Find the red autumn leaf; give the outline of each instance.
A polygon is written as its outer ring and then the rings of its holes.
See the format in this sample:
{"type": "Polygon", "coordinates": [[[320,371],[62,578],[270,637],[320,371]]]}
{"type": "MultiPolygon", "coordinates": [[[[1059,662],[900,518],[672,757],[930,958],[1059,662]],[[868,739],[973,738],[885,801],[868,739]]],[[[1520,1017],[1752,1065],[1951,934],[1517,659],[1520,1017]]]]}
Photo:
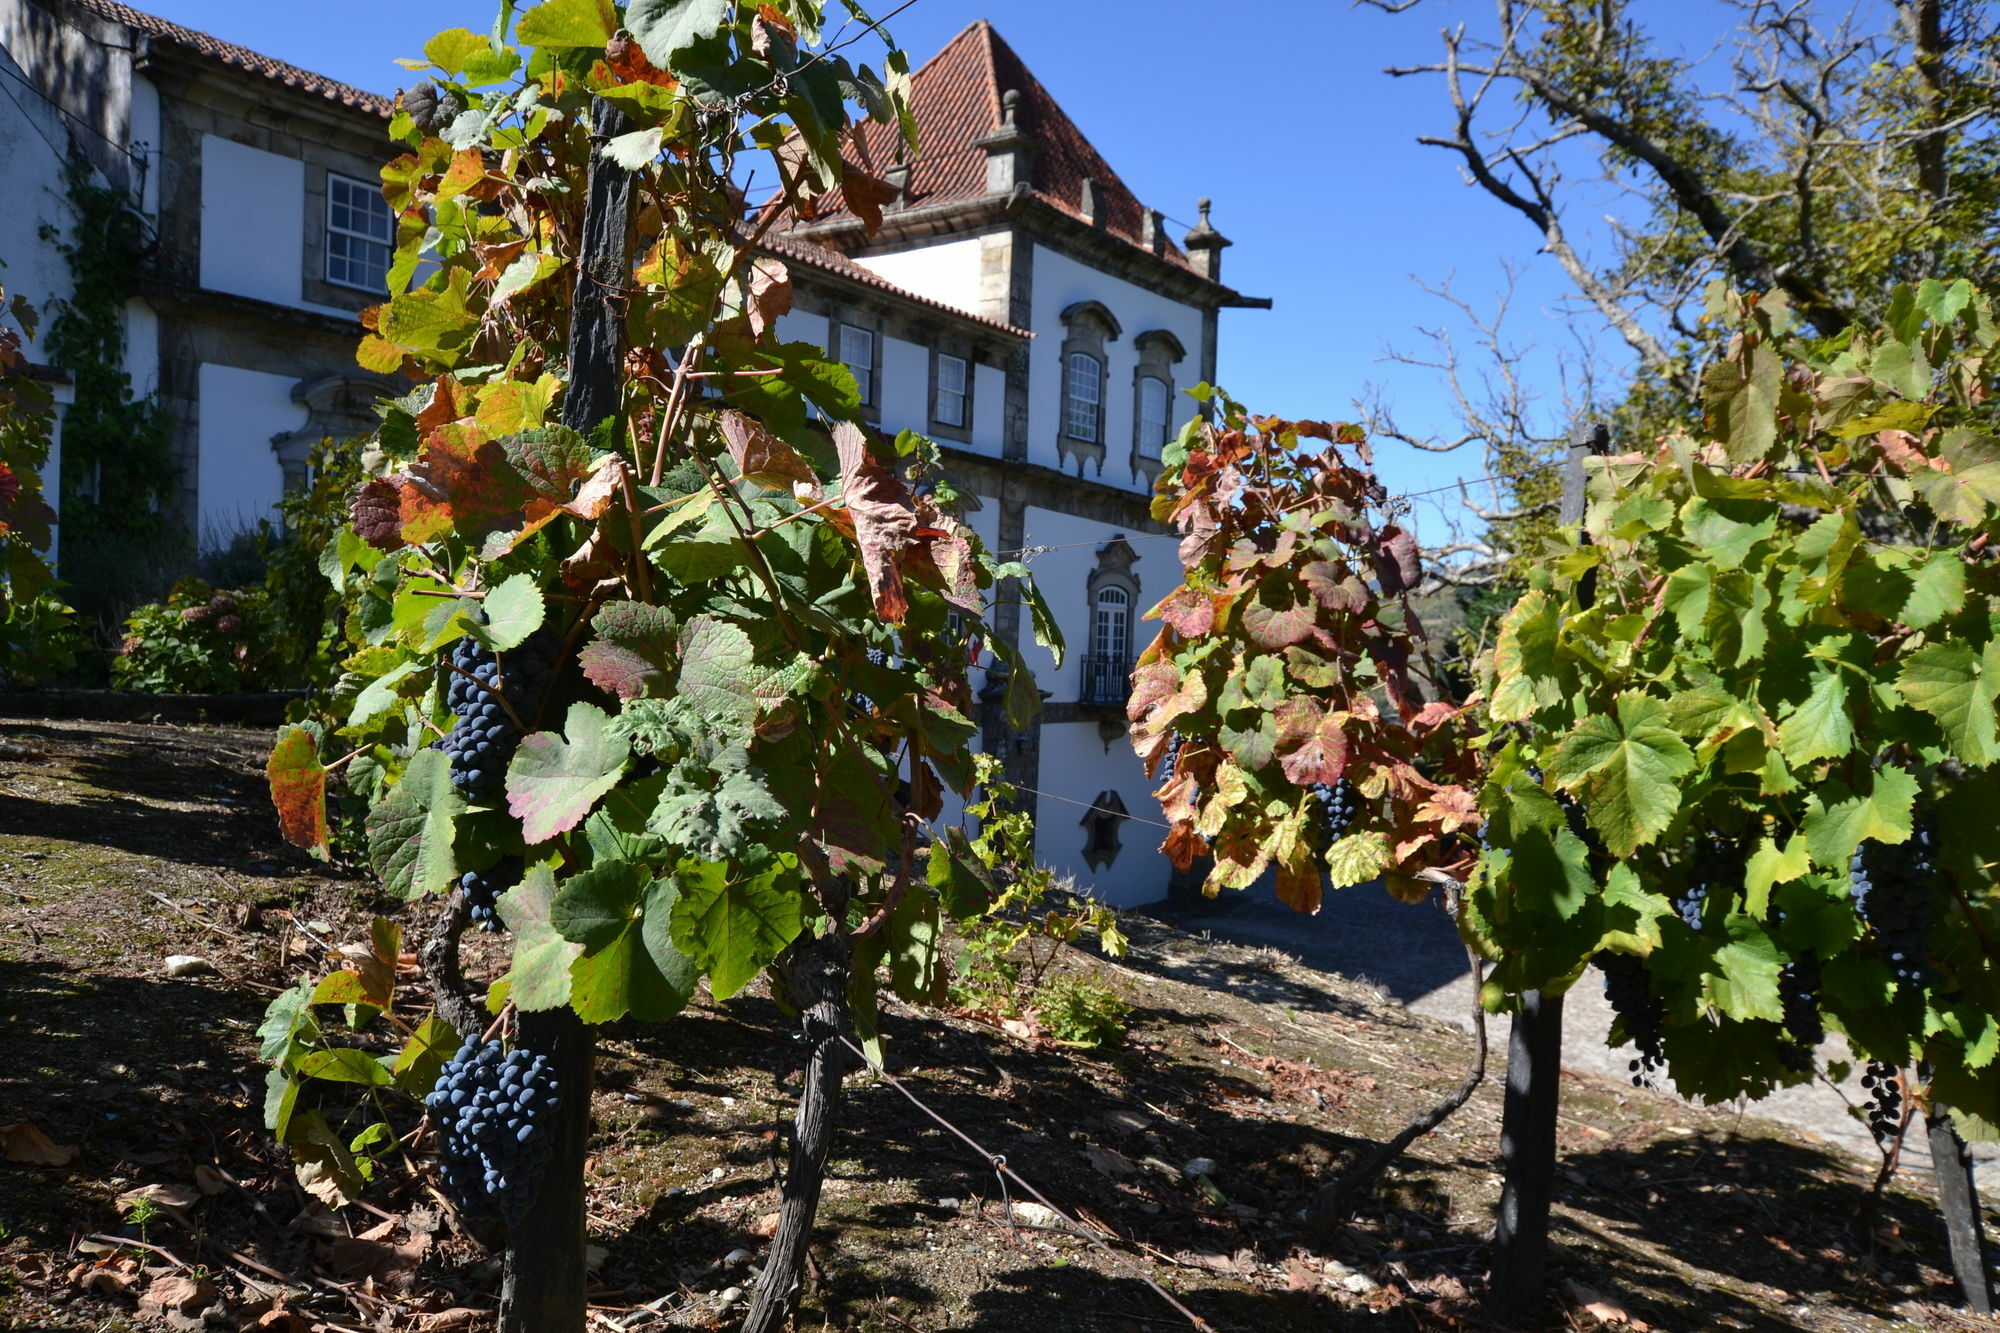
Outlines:
{"type": "Polygon", "coordinates": [[[1328,610],[1353,613],[1364,613],[1370,600],[1370,594],[1360,579],[1339,565],[1326,561],[1314,561],[1301,571],[1302,580],[1317,602],[1328,610]]]}
{"type": "Polygon", "coordinates": [[[611,36],[604,49],[605,64],[621,83],[644,83],[670,89],[678,86],[677,80],[670,74],[655,67],[629,32],[620,29],[611,36]]]}
{"type": "Polygon", "coordinates": [[[1314,622],[1313,606],[1307,600],[1294,600],[1292,588],[1281,585],[1274,577],[1260,595],[1247,601],[1241,611],[1242,625],[1249,638],[1261,647],[1277,651],[1308,637],[1314,622]]]}
{"type": "Polygon", "coordinates": [[[790,491],[795,483],[804,483],[818,490],[818,478],[812,467],[791,445],[775,436],[759,422],[734,409],[721,413],[717,424],[740,476],[771,489],[790,491]]]}
{"type": "Polygon", "coordinates": [[[1167,855],[1176,869],[1182,871],[1189,870],[1197,857],[1207,855],[1208,843],[1197,833],[1192,820],[1181,820],[1172,826],[1160,849],[1167,855]]]}
{"type": "Polygon", "coordinates": [[[393,482],[373,478],[358,490],[352,503],[351,516],[355,532],[371,546],[384,551],[393,550],[402,545],[400,509],[400,490],[393,482]]]}
{"type": "Polygon", "coordinates": [[[415,422],[418,438],[425,439],[438,428],[464,415],[459,406],[456,381],[449,374],[437,376],[431,400],[417,415],[415,422]]]}
{"type": "Polygon", "coordinates": [[[403,540],[412,544],[424,543],[454,528],[463,539],[475,540],[521,510],[532,495],[520,475],[509,465],[500,441],[485,438],[474,426],[455,422],[438,428],[402,479],[400,510],[403,540]]]}
{"type": "Polygon", "coordinates": [[[1219,605],[1227,606],[1226,595],[1204,593],[1183,584],[1156,606],[1151,614],[1170,626],[1183,637],[1195,638],[1208,634],[1215,625],[1219,605]]]}
{"type": "Polygon", "coordinates": [[[670,681],[675,628],[672,616],[662,608],[638,602],[620,601],[605,604],[591,620],[595,638],[577,654],[578,663],[587,679],[605,691],[627,700],[653,694],[664,694],[670,681]]]}
{"type": "Polygon", "coordinates": [[[1128,701],[1128,719],[1136,723],[1142,722],[1159,702],[1175,694],[1179,690],[1180,672],[1171,662],[1157,661],[1140,666],[1135,672],[1132,681],[1132,693],[1128,701]]]}
{"type": "Polygon", "coordinates": [[[1324,876],[1305,839],[1300,839],[1295,845],[1292,855],[1279,860],[1276,867],[1275,890],[1279,900],[1296,911],[1307,915],[1316,914],[1321,905],[1324,876]]]}
{"type": "Polygon", "coordinates": [[[841,184],[843,195],[850,209],[863,223],[866,235],[872,237],[881,227],[883,208],[898,198],[898,191],[884,179],[850,162],[843,161],[841,184]]]}
{"type": "MultiPolygon", "coordinates": [[[[1295,740],[1294,748],[1279,756],[1280,769],[1288,780],[1300,786],[1338,782],[1347,767],[1348,749],[1344,719],[1334,712],[1326,712],[1310,718],[1309,725],[1281,735],[1280,746],[1295,740]]],[[[1304,700],[1288,700],[1285,706],[1304,700]]]]}
{"type": "Polygon", "coordinates": [[[501,447],[507,461],[534,495],[524,508],[529,520],[538,518],[569,502],[576,484],[592,474],[590,446],[573,429],[529,430],[502,440],[501,447]]]}
{"type": "Polygon", "coordinates": [[[267,777],[274,806],[278,811],[281,835],[289,842],[324,857],[327,845],[327,826],[325,804],[326,771],[318,758],[317,744],[310,730],[296,726],[285,729],[267,761],[267,777]]]}
{"type": "Polygon", "coordinates": [[[1415,535],[1397,524],[1388,524],[1378,534],[1376,548],[1372,554],[1377,581],[1384,596],[1392,596],[1415,590],[1421,581],[1421,565],[1415,535]]]}
{"type": "Polygon", "coordinates": [[[842,421],[832,428],[841,474],[844,508],[852,524],[877,613],[890,624],[901,624],[909,608],[900,566],[917,533],[916,517],[904,481],[870,453],[864,432],[852,423],[842,421]]]}

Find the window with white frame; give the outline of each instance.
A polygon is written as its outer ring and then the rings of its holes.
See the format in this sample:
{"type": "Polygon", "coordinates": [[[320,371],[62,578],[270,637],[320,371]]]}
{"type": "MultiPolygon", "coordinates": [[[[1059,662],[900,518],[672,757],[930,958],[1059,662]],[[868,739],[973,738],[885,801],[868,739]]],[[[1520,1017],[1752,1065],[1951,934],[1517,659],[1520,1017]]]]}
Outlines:
{"type": "Polygon", "coordinates": [[[375,293],[385,292],[393,248],[395,225],[393,214],[377,186],[328,172],[325,241],[325,279],[332,284],[375,293]]]}
{"type": "Polygon", "coordinates": [[[838,357],[853,373],[862,405],[872,405],[875,401],[874,365],[875,345],[875,333],[871,330],[848,324],[840,324],[838,328],[838,357]]]}
{"type": "Polygon", "coordinates": [[[947,426],[962,428],[968,425],[969,380],[970,368],[965,358],[938,352],[935,362],[935,390],[932,417],[935,422],[947,426]]]}
{"type": "Polygon", "coordinates": [[[1095,356],[1077,351],[1069,356],[1065,410],[1065,432],[1069,438],[1088,443],[1100,443],[1102,392],[1102,365],[1095,356]]]}
{"type": "Polygon", "coordinates": [[[1108,663],[1124,664],[1129,656],[1129,620],[1130,598],[1124,589],[1112,586],[1099,589],[1096,598],[1093,637],[1093,650],[1096,657],[1108,663]]]}
{"type": "Polygon", "coordinates": [[[1170,391],[1167,383],[1153,375],[1140,378],[1137,429],[1138,433],[1137,444],[1140,455],[1145,458],[1154,459],[1160,458],[1170,430],[1170,391]]]}

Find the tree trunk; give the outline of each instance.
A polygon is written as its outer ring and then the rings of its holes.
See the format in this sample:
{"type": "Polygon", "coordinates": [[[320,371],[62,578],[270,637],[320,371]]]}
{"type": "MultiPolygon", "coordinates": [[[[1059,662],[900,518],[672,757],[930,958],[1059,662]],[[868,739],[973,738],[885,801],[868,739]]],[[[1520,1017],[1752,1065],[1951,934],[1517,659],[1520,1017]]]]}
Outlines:
{"type": "Polygon", "coordinates": [[[1983,1227],[1971,1156],[1946,1110],[1934,1107],[1926,1112],[1926,1126],[1941,1210],[1945,1222],[1952,1263],[1965,1303],[1973,1312],[1983,1316],[1993,1314],[1992,1288],[1985,1259],[1983,1227]]]}
{"type": "MultiPolygon", "coordinates": [[[[549,1057],[561,1096],[551,1133],[551,1153],[540,1188],[521,1224],[509,1233],[504,1259],[499,1333],[583,1333],[587,1323],[586,1232],[584,1168],[589,1132],[594,1037],[573,1009],[519,1015],[518,1043],[549,1057]]],[[[635,193],[633,176],[593,150],[588,170],[587,197],[568,345],[569,375],[562,414],[563,423],[585,434],[619,412],[624,296],[631,280],[630,241],[635,193]]],[[[631,128],[623,112],[598,99],[592,105],[592,141],[594,146],[631,128]]]]}
{"type": "Polygon", "coordinates": [[[809,1241],[833,1134],[841,1080],[841,1036],[848,1027],[847,992],[849,970],[846,939],[829,935],[796,946],[787,971],[792,997],[803,1009],[801,1024],[809,1050],[783,1187],[780,1220],[743,1333],[779,1333],[791,1316],[800,1292],[809,1241]]]}
{"type": "Polygon", "coordinates": [[[1503,1193],[1497,1221],[1488,1303],[1490,1315],[1505,1327],[1532,1327],[1544,1294],[1548,1223],[1556,1158],[1556,1122],[1559,1103],[1562,997],[1526,991],[1512,1025],[1502,1127],[1503,1193]]]}

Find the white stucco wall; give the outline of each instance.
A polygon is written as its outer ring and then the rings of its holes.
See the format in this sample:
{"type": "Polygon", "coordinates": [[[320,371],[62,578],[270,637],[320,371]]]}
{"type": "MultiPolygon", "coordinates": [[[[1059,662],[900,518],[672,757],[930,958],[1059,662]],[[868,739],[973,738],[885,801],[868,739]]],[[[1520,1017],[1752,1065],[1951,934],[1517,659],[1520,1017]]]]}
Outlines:
{"type": "Polygon", "coordinates": [[[202,200],[200,235],[200,282],[204,288],[291,306],[303,306],[305,167],[301,160],[271,153],[206,134],[201,144],[202,200]]]}
{"type": "Polygon", "coordinates": [[[828,335],[828,319],[822,315],[807,313],[794,310],[781,315],[775,324],[775,336],[780,343],[803,342],[824,348],[828,335]]]}
{"type": "Polygon", "coordinates": [[[272,509],[283,496],[282,468],[270,442],[274,436],[303,428],[309,411],[290,398],[297,379],[205,362],[198,371],[198,460],[199,540],[204,550],[224,544],[239,531],[255,527],[258,520],[272,517],[272,509]]]}
{"type": "Polygon", "coordinates": [[[1095,720],[1043,726],[1041,731],[1039,799],[1036,824],[1036,859],[1060,873],[1073,876],[1079,888],[1114,906],[1132,907],[1165,899],[1172,871],[1171,861],[1158,849],[1164,835],[1158,806],[1140,764],[1123,735],[1112,738],[1108,748],[1095,720]],[[1091,803],[1106,791],[1115,792],[1131,817],[1118,825],[1120,848],[1110,864],[1093,870],[1083,856],[1088,834],[1082,823],[1091,803]]]}
{"type": "Polygon", "coordinates": [[[1194,401],[1181,392],[1198,382],[1202,319],[1200,311],[1084,265],[1048,247],[1036,246],[1033,254],[1031,362],[1028,461],[1076,474],[1078,465],[1073,454],[1065,466],[1058,447],[1062,386],[1062,347],[1066,334],[1061,311],[1078,302],[1095,299],[1105,305],[1120,324],[1121,336],[1105,345],[1104,425],[1105,457],[1101,476],[1094,465],[1086,465],[1085,476],[1108,484],[1138,490],[1149,489],[1130,466],[1134,427],[1135,376],[1138,362],[1134,339],[1149,330],[1164,329],[1174,334],[1188,354],[1173,370],[1172,427],[1176,430],[1197,411],[1194,401]]]}
{"type": "Polygon", "coordinates": [[[860,258],[856,262],[905,289],[969,313],[980,314],[980,239],[974,238],[940,243],[892,254],[860,258]]]}
{"type": "Polygon", "coordinates": [[[976,364],[973,368],[973,403],[971,440],[968,447],[974,451],[992,457],[1000,457],[1004,451],[1004,403],[1007,377],[1005,371],[998,367],[976,364]]]}
{"type": "Polygon", "coordinates": [[[892,436],[905,429],[927,434],[929,428],[929,348],[892,337],[883,337],[880,361],[881,381],[877,389],[881,428],[892,436]]]}
{"type": "MultiPolygon", "coordinates": [[[[0,77],[22,110],[17,114],[13,103],[0,103],[0,185],[4,186],[6,204],[0,208],[0,282],[10,296],[24,296],[44,317],[43,332],[51,303],[68,296],[72,288],[65,260],[52,243],[42,238],[39,231],[45,224],[66,232],[75,219],[65,196],[62,168],[68,142],[66,127],[56,111],[22,86],[23,72],[6,50],[0,48],[0,77]]],[[[27,354],[36,361],[48,360],[31,341],[27,354]]]]}

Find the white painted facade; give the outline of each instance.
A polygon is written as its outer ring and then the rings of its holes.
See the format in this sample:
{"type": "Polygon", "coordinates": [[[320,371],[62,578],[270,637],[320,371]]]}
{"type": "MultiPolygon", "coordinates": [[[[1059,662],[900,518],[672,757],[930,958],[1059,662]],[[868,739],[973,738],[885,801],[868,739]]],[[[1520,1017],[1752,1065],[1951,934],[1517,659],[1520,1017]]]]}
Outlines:
{"type": "Polygon", "coordinates": [[[204,550],[224,545],[239,531],[254,530],[259,520],[269,519],[285,491],[281,466],[271,447],[272,437],[304,428],[309,412],[292,399],[296,378],[204,362],[199,369],[200,400],[203,406],[198,424],[199,450],[200,543],[204,550]]]}
{"type": "Polygon", "coordinates": [[[201,144],[200,284],[207,289],[288,306],[302,306],[305,215],[305,162],[212,135],[204,135],[201,144]]]}
{"type": "Polygon", "coordinates": [[[857,258],[856,262],[898,286],[968,313],[981,314],[981,242],[979,237],[949,241],[897,253],[857,258]]]}

